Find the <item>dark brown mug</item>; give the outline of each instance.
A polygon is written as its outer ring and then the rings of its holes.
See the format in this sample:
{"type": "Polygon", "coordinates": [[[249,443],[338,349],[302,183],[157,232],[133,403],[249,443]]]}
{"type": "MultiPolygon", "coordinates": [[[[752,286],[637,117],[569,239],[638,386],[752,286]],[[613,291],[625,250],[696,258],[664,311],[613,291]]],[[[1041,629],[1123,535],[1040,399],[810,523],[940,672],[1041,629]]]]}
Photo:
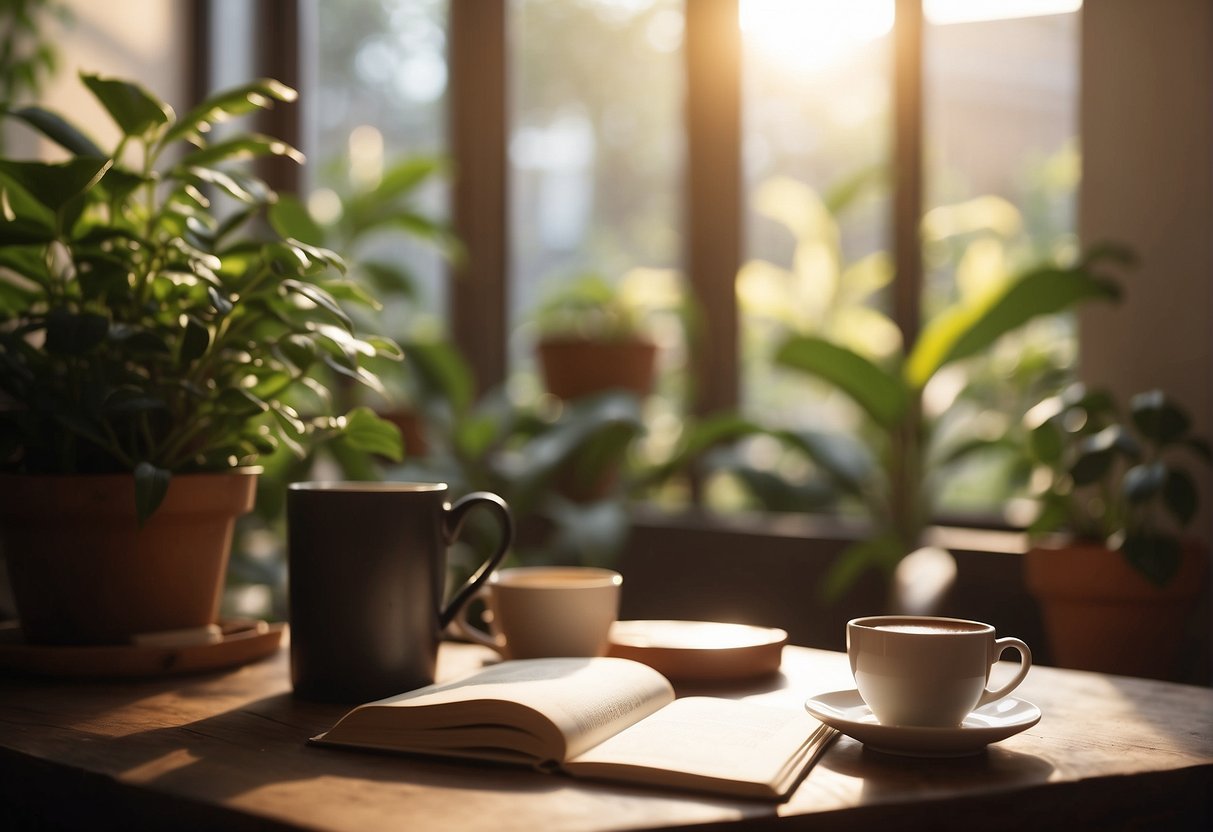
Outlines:
{"type": "Polygon", "coordinates": [[[447,485],[442,483],[306,482],[289,485],[287,493],[291,679],[295,693],[302,698],[339,702],[366,702],[433,683],[439,641],[446,626],[491,575],[512,543],[513,525],[506,501],[490,492],[474,492],[450,504],[447,485]],[[501,539],[493,553],[444,605],[443,598],[447,547],[457,539],[468,512],[480,506],[490,510],[500,526],[501,539]]]}

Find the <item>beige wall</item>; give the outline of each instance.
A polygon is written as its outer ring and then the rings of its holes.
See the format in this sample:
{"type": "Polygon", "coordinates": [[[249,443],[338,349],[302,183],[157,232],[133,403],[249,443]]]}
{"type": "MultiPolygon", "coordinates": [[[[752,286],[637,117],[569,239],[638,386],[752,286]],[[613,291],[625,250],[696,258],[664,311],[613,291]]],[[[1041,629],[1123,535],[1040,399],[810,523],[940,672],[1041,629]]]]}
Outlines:
{"type": "MultiPolygon", "coordinates": [[[[1126,281],[1126,299],[1120,306],[1085,310],[1081,320],[1081,374],[1086,381],[1109,386],[1124,396],[1157,385],[1187,404],[1205,435],[1213,435],[1213,127],[1213,4],[1207,0],[1087,0],[1083,9],[1081,133],[1084,169],[1080,200],[1080,232],[1084,241],[1115,240],[1132,245],[1142,262],[1126,281]]],[[[1208,469],[1202,470],[1205,508],[1199,531],[1213,541],[1213,489],[1208,469]]]]}
{"type": "MultiPolygon", "coordinates": [[[[137,81],[179,111],[187,104],[188,86],[189,3],[163,0],[69,0],[72,20],[65,24],[50,22],[60,56],[60,70],[46,89],[40,103],[62,113],[105,146],[118,136],[108,117],[78,80],[78,72],[85,71],[137,81]]],[[[13,129],[10,134],[13,140],[8,152],[18,158],[53,152],[46,144],[41,151],[28,131],[13,129]]]]}

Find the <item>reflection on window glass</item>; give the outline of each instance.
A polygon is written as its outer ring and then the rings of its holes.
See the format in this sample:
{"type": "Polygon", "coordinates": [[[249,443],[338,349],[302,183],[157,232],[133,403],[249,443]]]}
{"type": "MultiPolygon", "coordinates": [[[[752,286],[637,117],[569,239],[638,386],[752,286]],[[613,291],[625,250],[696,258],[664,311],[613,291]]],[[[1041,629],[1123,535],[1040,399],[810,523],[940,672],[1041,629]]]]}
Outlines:
{"type": "MultiPolygon", "coordinates": [[[[634,306],[665,305],[678,283],[681,254],[683,135],[682,3],[678,0],[513,0],[510,21],[510,255],[510,319],[513,366],[524,373],[513,384],[533,392],[537,383],[530,372],[537,309],[582,275],[595,274],[621,288],[634,306]]],[[[647,333],[660,342],[663,364],[675,360],[681,336],[666,326],[647,333]]]]}
{"type": "Polygon", "coordinates": [[[307,109],[306,145],[311,183],[308,206],[316,220],[336,223],[337,244],[343,257],[371,264],[373,291],[385,305],[383,325],[394,338],[411,338],[444,329],[446,293],[444,255],[425,232],[389,224],[366,231],[374,215],[415,213],[422,222],[448,215],[446,179],[429,164],[445,149],[446,39],[447,0],[321,0],[313,8],[316,59],[312,105],[307,109]],[[407,192],[386,193],[383,184],[420,178],[407,192]]]}
{"type": "MultiPolygon", "coordinates": [[[[848,403],[806,377],[776,370],[772,357],[778,343],[791,332],[821,334],[877,359],[897,349],[901,336],[882,311],[886,307],[885,288],[891,279],[886,162],[889,156],[890,59],[893,0],[832,0],[808,3],[791,0],[741,0],[740,17],[743,39],[743,140],[747,247],[736,285],[741,328],[742,404],[745,412],[772,426],[850,432],[856,418],[848,403]]],[[[751,444],[748,465],[786,465],[790,462],[760,442],[751,444]]],[[[805,472],[778,470],[785,479],[805,472]]]]}
{"type": "MultiPolygon", "coordinates": [[[[926,318],[957,298],[978,296],[1032,264],[1073,255],[1075,191],[1079,174],[1077,131],[1078,60],[1078,19],[1073,0],[1021,0],[963,4],[936,0],[926,5],[927,25],[924,35],[926,211],[923,221],[925,276],[922,313],[926,318]],[[1044,10],[1067,13],[1028,15],[1044,10]]],[[[1043,319],[999,343],[988,356],[946,370],[928,388],[924,406],[938,412],[955,402],[940,433],[977,433],[989,438],[1003,435],[1032,403],[1065,378],[1077,357],[1072,318],[1043,319]]],[[[954,511],[994,511],[1006,500],[1013,477],[1005,459],[976,458],[944,486],[943,505],[954,511]]]]}

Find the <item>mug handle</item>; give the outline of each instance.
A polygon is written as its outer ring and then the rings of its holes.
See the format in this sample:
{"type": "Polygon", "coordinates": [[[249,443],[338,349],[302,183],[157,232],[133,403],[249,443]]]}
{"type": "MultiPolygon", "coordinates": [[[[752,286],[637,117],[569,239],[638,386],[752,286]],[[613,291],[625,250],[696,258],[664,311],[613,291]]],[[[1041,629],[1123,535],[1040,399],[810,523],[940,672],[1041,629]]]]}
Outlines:
{"type": "Polygon", "coordinates": [[[1031,651],[1022,640],[1011,637],[997,639],[994,643],[994,649],[991,661],[991,667],[1008,648],[1014,648],[1020,653],[1021,661],[1019,670],[1013,679],[1001,688],[992,691],[988,689],[984,690],[976,706],[976,708],[1006,696],[1024,680],[1032,663],[1031,651]]]}
{"type": "Polygon", "coordinates": [[[471,509],[481,506],[488,508],[497,519],[501,532],[501,538],[495,551],[463,585],[439,613],[440,629],[445,629],[455,617],[475,595],[492,573],[499,565],[513,541],[514,527],[512,516],[506,502],[496,494],[484,491],[478,491],[467,494],[452,505],[444,507],[444,527],[445,541],[448,546],[458,539],[464,520],[471,509]]]}
{"type": "MultiPolygon", "coordinates": [[[[495,651],[503,657],[506,656],[504,639],[492,636],[469,622],[467,618],[467,605],[460,608],[453,620],[453,628],[456,633],[472,642],[485,646],[495,651]]],[[[485,593],[482,588],[481,594],[485,593]]]]}

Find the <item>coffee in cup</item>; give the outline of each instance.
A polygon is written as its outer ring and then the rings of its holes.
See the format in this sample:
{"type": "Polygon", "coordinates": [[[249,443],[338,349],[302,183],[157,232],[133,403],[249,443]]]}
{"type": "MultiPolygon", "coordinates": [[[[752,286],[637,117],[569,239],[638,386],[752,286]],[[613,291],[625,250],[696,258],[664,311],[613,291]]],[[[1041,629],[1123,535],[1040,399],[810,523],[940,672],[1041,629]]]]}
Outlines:
{"type": "Polygon", "coordinates": [[[996,638],[993,626],[981,622],[939,617],[890,615],[856,618],[847,624],[847,652],[859,694],[880,723],[894,726],[957,727],[973,709],[1006,696],[1022,682],[1031,665],[1031,652],[1025,643],[1015,638],[996,638]],[[1021,655],[1021,664],[1012,681],[995,690],[987,689],[991,668],[1007,648],[1015,648],[1021,655]]]}
{"type": "Polygon", "coordinates": [[[501,570],[493,574],[480,594],[485,598],[491,635],[468,623],[466,610],[455,617],[454,630],[468,639],[492,648],[507,659],[565,656],[602,656],[608,651],[610,627],[617,620],[622,576],[616,571],[591,567],[521,567],[501,570]]]}

